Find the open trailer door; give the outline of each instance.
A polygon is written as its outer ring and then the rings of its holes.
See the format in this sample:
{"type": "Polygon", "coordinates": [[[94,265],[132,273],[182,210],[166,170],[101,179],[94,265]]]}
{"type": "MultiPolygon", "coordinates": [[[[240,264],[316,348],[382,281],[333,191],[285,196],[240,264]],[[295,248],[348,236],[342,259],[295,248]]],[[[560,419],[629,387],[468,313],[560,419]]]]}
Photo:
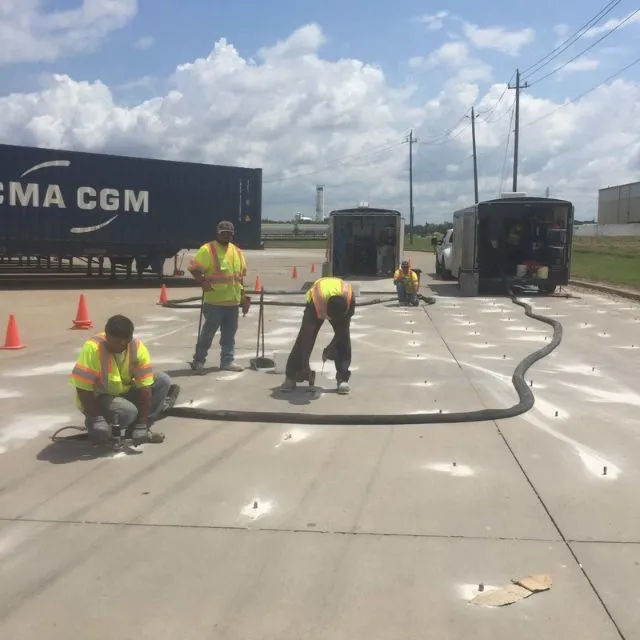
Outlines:
{"type": "Polygon", "coordinates": [[[397,262],[394,266],[394,271],[398,268],[404,259],[404,249],[405,227],[405,223],[404,219],[402,215],[398,215],[398,222],[396,228],[397,232],[396,245],[396,252],[397,262]]]}
{"type": "Polygon", "coordinates": [[[334,261],[333,251],[334,241],[333,243],[335,225],[334,223],[335,219],[334,215],[330,215],[328,220],[327,241],[325,253],[325,261],[322,265],[322,277],[329,277],[333,275],[333,259],[334,261]]]}

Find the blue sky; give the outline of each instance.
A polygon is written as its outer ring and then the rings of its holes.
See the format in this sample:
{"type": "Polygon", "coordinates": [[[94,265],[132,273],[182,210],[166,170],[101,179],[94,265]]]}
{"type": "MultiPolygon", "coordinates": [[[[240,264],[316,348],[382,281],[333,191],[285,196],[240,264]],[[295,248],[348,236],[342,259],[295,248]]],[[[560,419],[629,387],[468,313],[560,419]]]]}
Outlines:
{"type": "MultiPolygon", "coordinates": [[[[437,218],[469,200],[470,138],[468,123],[446,134],[475,103],[483,114],[477,126],[481,197],[492,197],[508,183],[512,150],[513,92],[508,92],[494,114],[490,109],[517,68],[528,69],[605,7],[605,0],[520,2],[502,5],[458,0],[447,5],[406,0],[401,3],[327,0],[321,4],[287,0],[228,2],[193,0],[184,3],[125,0],[51,0],[25,0],[8,4],[0,29],[0,64],[0,141],[13,143],[263,167],[265,172],[265,205],[268,216],[287,217],[294,208],[309,212],[316,182],[328,183],[336,206],[369,199],[391,206],[406,207],[407,153],[396,144],[414,127],[419,139],[414,166],[419,214],[437,218]],[[189,64],[210,54],[216,42],[224,38],[244,60],[255,58],[260,67],[245,67],[228,49],[197,65],[189,64]],[[395,148],[335,170],[333,161],[395,142],[395,148]],[[379,67],[385,76],[337,62],[348,58],[379,67]],[[438,28],[419,18],[444,14],[438,28]],[[279,54],[273,48],[277,41],[287,41],[288,54],[279,54]],[[514,54],[525,30],[534,36],[514,54]],[[428,144],[430,136],[445,136],[435,145],[428,144]],[[267,64],[257,53],[269,48],[267,64]],[[66,74],[71,80],[53,78],[52,74],[66,74]],[[179,64],[187,66],[172,79],[179,64]],[[168,92],[178,87],[178,99],[168,92]],[[301,50],[309,59],[296,59],[301,50]],[[408,95],[393,90],[412,89],[408,95]]],[[[522,96],[521,172],[523,188],[540,195],[549,186],[555,195],[576,200],[579,217],[593,217],[598,187],[637,179],[640,168],[640,63],[623,74],[620,80],[568,106],[562,104],[597,85],[639,56],[640,15],[596,45],[608,20],[620,20],[636,9],[631,0],[615,0],[616,7],[596,25],[601,33],[582,37],[563,54],[525,78],[534,84],[522,96]],[[578,55],[577,63],[545,79],[544,75],[578,55]]]]}
{"type": "MultiPolygon", "coordinates": [[[[522,55],[517,58],[490,51],[483,51],[483,59],[494,67],[496,79],[508,80],[518,64],[524,68],[554,48],[560,40],[552,28],[558,24],[568,24],[574,31],[605,5],[602,0],[579,0],[505,3],[458,0],[446,4],[407,0],[403,2],[326,0],[321,3],[303,3],[298,0],[244,0],[238,3],[201,0],[189,0],[183,3],[140,0],[136,18],[122,29],[112,32],[94,53],[68,57],[49,63],[18,64],[0,70],[2,92],[35,90],[41,73],[67,73],[75,79],[100,80],[116,88],[147,76],[164,78],[173,72],[177,64],[206,56],[218,39],[225,38],[245,57],[254,56],[258,49],[288,36],[292,31],[309,22],[318,22],[329,38],[322,51],[323,58],[351,57],[381,66],[392,84],[402,83],[411,73],[406,61],[415,56],[425,56],[448,39],[449,34],[459,34],[462,19],[481,27],[501,26],[510,30],[534,28],[537,41],[523,49],[522,55]],[[414,18],[444,10],[445,6],[450,15],[459,19],[447,20],[442,30],[430,32],[414,18]],[[151,37],[155,42],[145,50],[135,49],[135,42],[151,37]]],[[[596,74],[577,74],[560,82],[546,83],[544,94],[554,99],[576,95],[616,71],[628,57],[612,52],[602,58],[600,68],[596,74]]],[[[637,49],[638,28],[620,30],[599,45],[600,52],[614,46],[631,53],[637,49]]],[[[48,11],[65,10],[79,6],[78,0],[53,0],[45,4],[48,11]]],[[[632,2],[622,2],[608,17],[621,16],[635,8],[632,2]]],[[[566,52],[575,54],[592,42],[579,43],[566,52]]],[[[626,73],[627,77],[640,78],[640,66],[626,73]]],[[[431,76],[431,80],[447,78],[447,71],[431,76]]],[[[127,88],[117,93],[126,98],[127,88]]]]}

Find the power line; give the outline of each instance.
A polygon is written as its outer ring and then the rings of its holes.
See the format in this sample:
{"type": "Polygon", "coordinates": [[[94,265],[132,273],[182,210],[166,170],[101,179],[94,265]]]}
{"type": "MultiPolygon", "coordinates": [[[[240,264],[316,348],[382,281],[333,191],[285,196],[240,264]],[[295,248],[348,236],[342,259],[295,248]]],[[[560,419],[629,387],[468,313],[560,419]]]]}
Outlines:
{"type": "Polygon", "coordinates": [[[563,64],[536,80],[531,81],[529,85],[530,87],[540,82],[553,75],[595,47],[596,45],[619,29],[628,21],[638,13],[640,9],[636,9],[617,25],[611,29],[578,54],[563,64]]]}
{"type": "Polygon", "coordinates": [[[640,57],[639,57],[615,73],[608,77],[599,84],[592,87],[586,91],[550,111],[546,114],[524,125],[524,127],[529,127],[547,118],[557,111],[568,106],[586,96],[607,83],[609,81],[614,79],[627,70],[640,62],[640,57]]]}
{"type": "Polygon", "coordinates": [[[615,8],[622,0],[612,0],[603,7],[599,12],[567,39],[561,43],[548,54],[539,59],[538,61],[522,71],[523,75],[527,74],[531,75],[543,68],[559,55],[567,49],[581,37],[598,22],[615,8]]]}

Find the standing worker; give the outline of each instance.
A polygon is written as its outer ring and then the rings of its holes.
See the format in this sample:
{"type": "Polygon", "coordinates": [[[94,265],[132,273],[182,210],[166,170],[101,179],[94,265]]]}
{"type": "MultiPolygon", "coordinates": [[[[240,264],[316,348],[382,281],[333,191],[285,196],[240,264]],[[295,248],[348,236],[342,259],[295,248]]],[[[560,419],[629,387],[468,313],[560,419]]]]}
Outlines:
{"type": "Polygon", "coordinates": [[[195,374],[201,375],[205,374],[204,365],[215,334],[219,328],[221,333],[220,342],[220,369],[227,371],[243,371],[242,367],[235,363],[235,336],[238,326],[239,308],[244,302],[244,278],[248,272],[243,252],[232,241],[235,231],[233,223],[227,221],[220,221],[217,226],[217,234],[215,240],[201,246],[190,262],[188,269],[203,291],[202,314],[205,320],[199,334],[191,367],[195,374]]]}
{"type": "Polygon", "coordinates": [[[413,306],[418,306],[418,297],[419,281],[417,273],[411,268],[408,261],[403,261],[400,268],[396,270],[393,280],[397,290],[398,299],[401,304],[410,304],[413,306]]]}
{"type": "Polygon", "coordinates": [[[349,369],[351,361],[350,322],[355,310],[355,299],[351,285],[336,277],[324,277],[317,280],[306,294],[306,302],[301,325],[296,341],[289,356],[286,367],[286,378],[281,387],[281,391],[290,391],[296,388],[296,383],[310,379],[311,373],[309,361],[320,329],[327,317],[334,331],[334,336],[330,343],[323,351],[322,360],[335,360],[337,388],[339,394],[348,394],[350,390],[348,382],[351,375],[349,369]]]}

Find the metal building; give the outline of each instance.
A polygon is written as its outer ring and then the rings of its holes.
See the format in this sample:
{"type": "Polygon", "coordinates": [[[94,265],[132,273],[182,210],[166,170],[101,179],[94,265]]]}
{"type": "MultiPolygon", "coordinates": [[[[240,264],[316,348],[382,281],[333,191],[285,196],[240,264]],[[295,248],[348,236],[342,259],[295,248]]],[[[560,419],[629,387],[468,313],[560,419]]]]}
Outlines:
{"type": "Polygon", "coordinates": [[[599,225],[612,224],[617,224],[640,223],[640,181],[623,185],[608,187],[599,190],[598,214],[597,221],[599,225]]]}

